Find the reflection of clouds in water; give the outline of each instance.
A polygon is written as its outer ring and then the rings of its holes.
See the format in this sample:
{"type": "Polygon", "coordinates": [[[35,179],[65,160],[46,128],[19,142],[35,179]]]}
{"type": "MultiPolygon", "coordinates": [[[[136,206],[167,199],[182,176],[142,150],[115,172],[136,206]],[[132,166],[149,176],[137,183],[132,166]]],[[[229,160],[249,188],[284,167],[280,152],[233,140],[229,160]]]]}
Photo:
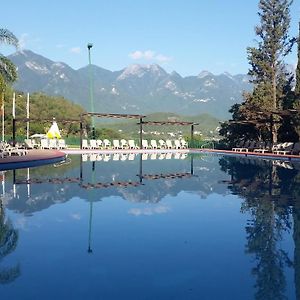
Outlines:
{"type": "Polygon", "coordinates": [[[17,229],[27,230],[28,228],[28,223],[26,218],[24,217],[19,217],[21,218],[17,218],[14,222],[14,227],[17,229]]]}
{"type": "Polygon", "coordinates": [[[163,214],[168,212],[169,210],[170,212],[170,207],[160,205],[160,206],[153,207],[139,208],[133,208],[128,211],[129,214],[136,216],[144,215],[146,216],[150,216],[156,214],[163,214]]]}
{"type": "Polygon", "coordinates": [[[72,219],[77,220],[81,220],[81,215],[78,213],[72,213],[71,216],[72,219]]]}

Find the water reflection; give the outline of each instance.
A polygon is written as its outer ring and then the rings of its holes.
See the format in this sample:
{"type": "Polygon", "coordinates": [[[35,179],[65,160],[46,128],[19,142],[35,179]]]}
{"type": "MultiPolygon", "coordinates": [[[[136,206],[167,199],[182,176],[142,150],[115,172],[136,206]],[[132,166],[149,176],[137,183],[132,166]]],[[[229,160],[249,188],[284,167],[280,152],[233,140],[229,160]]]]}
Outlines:
{"type": "MultiPolygon", "coordinates": [[[[45,210],[58,203],[66,203],[77,197],[88,203],[87,209],[88,223],[85,229],[86,242],[84,252],[95,255],[102,250],[93,245],[93,240],[98,238],[98,227],[94,231],[95,214],[94,210],[98,202],[110,197],[119,197],[127,202],[147,205],[139,207],[130,207],[127,212],[131,216],[150,216],[167,214],[171,211],[170,207],[164,204],[157,206],[159,202],[163,203],[168,196],[181,200],[179,205],[184,206],[184,201],[191,195],[201,201],[213,195],[222,199],[229,195],[235,195],[241,202],[240,211],[248,219],[246,223],[231,222],[235,227],[239,227],[245,240],[243,255],[251,260],[251,264],[244,264],[241,268],[247,268],[249,276],[254,281],[253,294],[255,299],[300,299],[300,163],[296,162],[197,154],[193,155],[171,154],[171,156],[154,154],[150,155],[95,155],[85,156],[71,156],[71,163],[58,165],[54,167],[45,166],[37,168],[11,171],[5,173],[5,187],[2,198],[6,208],[18,214],[29,216],[45,210]],[[293,270],[294,284],[290,281],[293,270]]],[[[7,220],[2,209],[0,223],[0,259],[16,249],[18,233],[7,220]]],[[[10,278],[7,274],[11,274],[10,281],[20,275],[19,265],[5,269],[0,278],[10,278]]],[[[196,234],[199,227],[195,226],[194,238],[198,240],[203,239],[206,245],[212,237],[209,235],[204,237],[196,234]]],[[[213,207],[208,203],[210,218],[215,218],[213,207]]],[[[205,261],[206,257],[197,254],[198,260],[205,261]]],[[[176,225],[177,219],[168,219],[176,225]]],[[[216,247],[222,248],[221,242],[216,247]]],[[[220,237],[213,237],[217,241],[220,237]]],[[[212,229],[207,227],[208,232],[212,229]]]]}
{"type": "MultiPolygon", "coordinates": [[[[17,278],[20,274],[20,267],[18,264],[14,266],[9,266],[7,267],[1,266],[1,261],[16,249],[18,240],[18,232],[14,229],[12,224],[9,219],[5,217],[5,212],[3,207],[2,198],[0,198],[0,283],[2,284],[11,282],[17,278]]],[[[2,176],[2,184],[4,184],[3,178],[2,176]]]]}
{"type": "Polygon", "coordinates": [[[237,194],[245,200],[242,204],[241,211],[248,214],[250,218],[245,228],[247,243],[245,246],[245,252],[254,258],[255,264],[251,271],[256,280],[255,288],[256,290],[255,299],[286,299],[286,283],[285,272],[286,268],[294,267],[295,271],[295,283],[297,299],[299,299],[299,271],[299,224],[299,196],[300,178],[298,170],[298,163],[294,165],[290,162],[265,160],[261,159],[240,159],[224,157],[220,161],[221,169],[231,175],[231,180],[229,184],[229,188],[233,193],[237,194]],[[294,262],[292,257],[284,247],[283,240],[283,234],[292,232],[292,228],[295,230],[293,235],[295,243],[294,262]],[[294,220],[294,228],[292,225],[294,220]]]}

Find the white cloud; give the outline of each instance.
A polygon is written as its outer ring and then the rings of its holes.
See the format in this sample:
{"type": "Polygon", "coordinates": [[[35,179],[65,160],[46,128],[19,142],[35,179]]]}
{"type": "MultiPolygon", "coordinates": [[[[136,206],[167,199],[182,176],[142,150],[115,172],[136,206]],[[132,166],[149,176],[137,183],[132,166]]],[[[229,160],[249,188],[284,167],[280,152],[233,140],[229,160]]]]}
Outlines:
{"type": "Polygon", "coordinates": [[[135,216],[139,216],[143,215],[146,216],[150,216],[156,214],[162,214],[166,213],[170,211],[170,209],[169,207],[160,205],[160,206],[153,207],[139,208],[133,208],[128,211],[128,213],[135,216]]]}
{"type": "Polygon", "coordinates": [[[151,60],[156,61],[161,63],[165,63],[172,60],[172,58],[168,56],[166,56],[162,54],[156,53],[156,52],[152,50],[148,50],[144,51],[137,50],[135,51],[130,53],[129,56],[131,58],[135,60],[151,60]]]}
{"type": "Polygon", "coordinates": [[[62,44],[58,44],[57,43],[56,48],[60,49],[65,47],[66,46],[62,44]]]}
{"type": "Polygon", "coordinates": [[[79,47],[72,47],[70,50],[70,52],[76,54],[80,54],[81,52],[81,48],[79,47]]]}
{"type": "Polygon", "coordinates": [[[81,220],[81,215],[78,213],[71,213],[71,215],[70,215],[72,219],[77,220],[81,220]]]}

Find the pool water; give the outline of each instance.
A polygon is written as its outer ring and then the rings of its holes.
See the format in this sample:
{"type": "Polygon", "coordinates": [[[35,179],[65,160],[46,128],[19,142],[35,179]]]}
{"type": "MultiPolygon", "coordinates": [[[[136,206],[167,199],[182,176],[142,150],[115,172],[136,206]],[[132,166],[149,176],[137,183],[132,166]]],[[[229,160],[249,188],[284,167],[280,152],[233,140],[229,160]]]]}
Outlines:
{"type": "Polygon", "coordinates": [[[0,299],[300,299],[300,162],[292,162],[202,154],[153,155],[71,155],[66,163],[27,169],[12,170],[2,173],[2,202],[0,222],[0,299]]]}

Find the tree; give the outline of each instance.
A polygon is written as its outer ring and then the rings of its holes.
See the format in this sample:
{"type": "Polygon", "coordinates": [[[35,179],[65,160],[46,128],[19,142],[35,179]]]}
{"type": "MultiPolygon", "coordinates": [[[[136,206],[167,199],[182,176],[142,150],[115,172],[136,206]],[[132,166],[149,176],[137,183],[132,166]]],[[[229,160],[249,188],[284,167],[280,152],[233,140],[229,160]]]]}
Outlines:
{"type": "Polygon", "coordinates": [[[255,113],[259,111],[265,112],[264,119],[269,119],[272,133],[272,141],[277,143],[278,127],[276,123],[272,124],[272,120],[279,122],[278,118],[271,113],[281,108],[286,91],[283,90],[288,84],[292,75],[287,72],[285,66],[284,59],[291,50],[295,39],[290,39],[288,33],[290,25],[290,7],[293,0],[260,0],[259,5],[259,9],[260,25],[256,27],[256,34],[259,39],[257,47],[250,47],[247,49],[249,62],[251,67],[248,73],[251,77],[251,81],[254,85],[254,89],[252,94],[248,94],[242,107],[243,113],[246,114],[250,112],[255,113]]]}
{"type": "Polygon", "coordinates": [[[298,61],[296,71],[296,83],[295,90],[296,102],[299,106],[300,98],[300,21],[299,23],[299,35],[297,40],[298,46],[298,61]]]}
{"type": "MultiPolygon", "coordinates": [[[[8,83],[13,83],[17,78],[17,71],[15,65],[8,59],[2,54],[0,52],[0,85],[2,88],[2,92],[7,82],[8,83]]],[[[0,43],[4,43],[10,45],[11,45],[17,48],[18,46],[18,40],[13,33],[6,29],[0,28],[0,43]]]]}

